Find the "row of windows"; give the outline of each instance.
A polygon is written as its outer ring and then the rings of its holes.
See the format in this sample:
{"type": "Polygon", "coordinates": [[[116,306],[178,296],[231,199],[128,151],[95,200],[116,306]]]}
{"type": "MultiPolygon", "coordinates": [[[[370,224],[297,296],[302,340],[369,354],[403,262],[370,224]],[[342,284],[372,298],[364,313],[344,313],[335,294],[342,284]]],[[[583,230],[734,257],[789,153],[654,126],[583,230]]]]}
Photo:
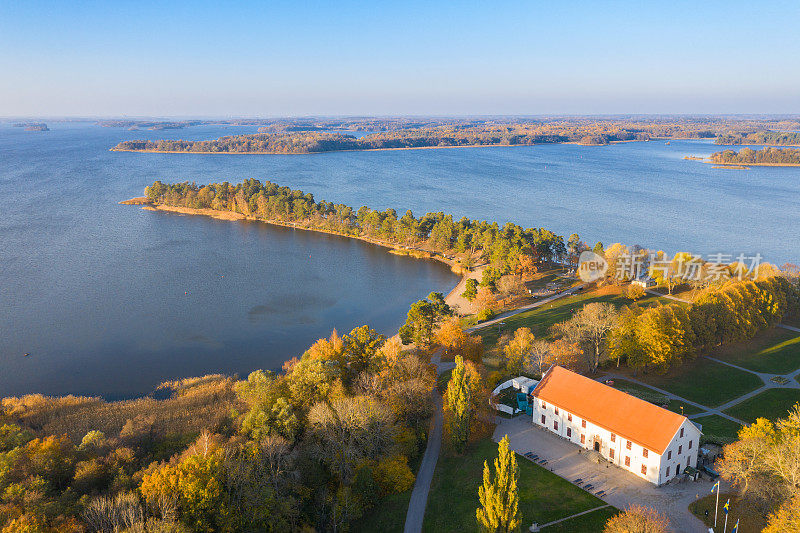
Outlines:
{"type": "MultiPolygon", "coordinates": [[[[649,452],[647,448],[642,447],[642,456],[646,459],[648,456],[649,452]]],[[[627,450],[632,450],[632,442],[628,439],[625,446],[627,450]]],[[[541,417],[541,424],[546,426],[546,415],[542,414],[541,417]]],[[[553,421],[554,430],[558,432],[558,420],[553,421]]],[[[611,433],[611,442],[616,442],[616,434],[611,433]]],[[[582,428],[586,428],[586,421],[582,419],[581,426],[582,428]]],[[[571,429],[567,427],[567,437],[571,437],[571,429]]],[[[567,416],[567,420],[571,422],[572,420],[572,415],[568,413],[567,416]]],[[[555,415],[559,414],[558,408],[554,408],[555,415]]],[[[542,407],[546,408],[545,402],[542,402],[542,407]]],[[[688,446],[691,450],[691,441],[688,446]]]]}
{"type": "MultiPolygon", "coordinates": [[[[691,450],[693,445],[693,441],[690,440],[688,443],[688,450],[691,450]]],[[[679,445],[677,454],[680,455],[682,454],[682,450],[683,446],[679,445]]],[[[672,450],[668,451],[667,458],[668,460],[672,458],[672,450]]]]}
{"type": "MultiPolygon", "coordinates": [[[[615,457],[615,451],[612,447],[609,451],[609,459],[613,461],[615,457]]],[[[624,460],[625,466],[629,468],[631,463],[630,456],[626,456],[624,460]]],[[[641,471],[642,475],[647,475],[647,466],[643,463],[641,466],[641,471]]],[[[571,428],[566,428],[566,434],[567,438],[571,438],[572,434],[571,428]]],[[[553,424],[554,431],[558,431],[558,421],[554,419],[553,424]]],[[[585,434],[580,434],[580,440],[581,444],[585,444],[585,434]]],[[[546,418],[543,414],[540,421],[544,425],[546,422],[546,418]]],[[[647,457],[647,449],[643,448],[644,452],[642,456],[647,457]]],[[[612,442],[616,436],[612,434],[612,442]]]]}

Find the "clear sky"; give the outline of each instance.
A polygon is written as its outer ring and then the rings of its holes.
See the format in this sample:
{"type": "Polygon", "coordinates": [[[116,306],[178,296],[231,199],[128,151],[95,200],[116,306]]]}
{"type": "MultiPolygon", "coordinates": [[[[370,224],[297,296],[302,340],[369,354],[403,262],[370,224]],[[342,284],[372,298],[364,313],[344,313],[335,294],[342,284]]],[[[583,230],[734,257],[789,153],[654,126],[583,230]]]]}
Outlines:
{"type": "Polygon", "coordinates": [[[49,2],[0,0],[0,116],[252,116],[437,114],[800,113],[800,1],[766,1],[540,1],[420,2],[278,1],[240,2],[102,1],[49,2]]]}

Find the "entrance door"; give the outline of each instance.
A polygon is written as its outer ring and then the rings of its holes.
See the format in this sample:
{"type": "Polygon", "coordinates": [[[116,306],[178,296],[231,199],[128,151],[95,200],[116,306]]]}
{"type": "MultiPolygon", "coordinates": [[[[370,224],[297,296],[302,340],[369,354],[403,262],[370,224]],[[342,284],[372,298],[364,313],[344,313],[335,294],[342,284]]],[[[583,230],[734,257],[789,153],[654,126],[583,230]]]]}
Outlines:
{"type": "Polygon", "coordinates": [[[600,443],[596,441],[595,440],[594,446],[594,450],[598,452],[600,451],[600,443]]]}
{"type": "Polygon", "coordinates": [[[681,466],[682,465],[678,464],[676,466],[676,475],[679,475],[681,470],[681,466]]]}

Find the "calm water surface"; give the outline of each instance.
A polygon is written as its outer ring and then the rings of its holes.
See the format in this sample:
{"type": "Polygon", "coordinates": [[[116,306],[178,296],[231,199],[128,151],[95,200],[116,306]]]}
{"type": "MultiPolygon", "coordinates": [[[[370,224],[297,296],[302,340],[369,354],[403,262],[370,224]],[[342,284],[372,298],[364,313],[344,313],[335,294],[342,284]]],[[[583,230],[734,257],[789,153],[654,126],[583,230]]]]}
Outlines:
{"type": "Polygon", "coordinates": [[[0,234],[0,397],[30,392],[100,394],[113,399],[146,393],[162,380],[218,372],[245,374],[256,368],[276,368],[335,327],[344,332],[365,322],[386,334],[397,330],[410,303],[433,290],[447,292],[457,280],[442,264],[393,256],[376,247],[346,239],[264,225],[149,212],[116,202],[139,194],[153,179],[238,182],[251,176],[311,192],[319,199],[420,213],[432,211],[546,228],[565,235],[577,231],[586,241],[622,242],[670,251],[760,253],[772,262],[800,261],[800,168],[756,167],[748,171],[716,170],[709,165],[681,159],[686,155],[707,155],[720,148],[705,141],[630,143],[604,147],[566,145],[318,154],[305,156],[110,153],[107,149],[122,140],[137,138],[207,139],[222,135],[253,132],[256,128],[207,126],[174,131],[130,131],[79,124],[50,124],[51,132],[28,132],[0,124],[0,192],[3,198],[0,234]]]}

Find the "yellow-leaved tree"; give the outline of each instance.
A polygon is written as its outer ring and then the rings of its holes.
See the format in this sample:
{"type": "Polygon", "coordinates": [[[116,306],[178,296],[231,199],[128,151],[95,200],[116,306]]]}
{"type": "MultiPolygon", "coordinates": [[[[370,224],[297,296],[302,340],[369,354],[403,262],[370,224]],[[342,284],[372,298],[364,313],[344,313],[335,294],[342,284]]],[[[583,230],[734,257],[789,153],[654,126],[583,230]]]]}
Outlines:
{"type": "Polygon", "coordinates": [[[515,454],[510,448],[508,434],[499,443],[498,456],[494,461],[494,478],[488,462],[484,461],[483,483],[478,492],[481,506],[476,511],[477,520],[481,530],[490,533],[507,533],[519,530],[522,519],[519,509],[519,497],[518,490],[519,470],[515,454]]]}

